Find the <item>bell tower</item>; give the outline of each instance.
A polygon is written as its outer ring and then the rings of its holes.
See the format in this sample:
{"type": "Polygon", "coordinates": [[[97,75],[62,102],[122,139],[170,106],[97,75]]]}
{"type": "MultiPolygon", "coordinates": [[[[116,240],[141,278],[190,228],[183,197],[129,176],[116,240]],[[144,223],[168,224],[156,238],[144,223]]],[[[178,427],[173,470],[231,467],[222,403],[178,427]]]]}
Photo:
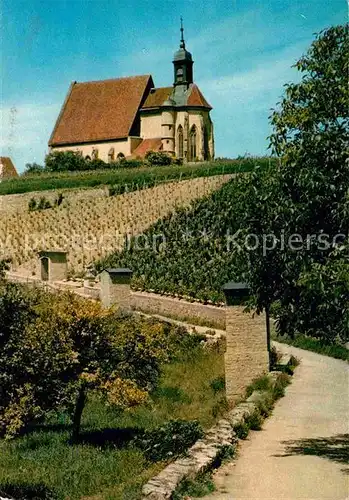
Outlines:
{"type": "Polygon", "coordinates": [[[193,82],[193,62],[191,53],[187,51],[185,47],[184,35],[183,20],[181,16],[181,27],[180,29],[181,33],[180,48],[175,52],[173,61],[174,67],[174,86],[178,86],[180,85],[186,88],[193,82]]]}

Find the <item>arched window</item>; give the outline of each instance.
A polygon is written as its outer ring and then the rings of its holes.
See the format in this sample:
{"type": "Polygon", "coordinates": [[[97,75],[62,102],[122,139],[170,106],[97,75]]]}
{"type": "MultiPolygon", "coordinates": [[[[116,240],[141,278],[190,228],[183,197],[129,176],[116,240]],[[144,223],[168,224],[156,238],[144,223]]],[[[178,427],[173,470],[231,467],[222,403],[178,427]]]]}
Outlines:
{"type": "Polygon", "coordinates": [[[178,158],[183,158],[183,127],[180,125],[179,125],[177,134],[178,146],[178,158]]]}
{"type": "Polygon", "coordinates": [[[177,82],[182,82],[183,80],[183,70],[182,68],[178,68],[177,71],[177,82]]]}
{"type": "Polygon", "coordinates": [[[197,126],[193,125],[190,130],[189,139],[189,161],[195,161],[196,157],[197,157],[197,132],[196,127],[197,126]]]}
{"type": "Polygon", "coordinates": [[[108,162],[110,163],[114,161],[115,157],[115,152],[113,147],[111,148],[110,149],[108,153],[108,162]]]}
{"type": "Polygon", "coordinates": [[[93,148],[92,151],[92,159],[94,160],[98,159],[98,150],[97,148],[93,148]]]}

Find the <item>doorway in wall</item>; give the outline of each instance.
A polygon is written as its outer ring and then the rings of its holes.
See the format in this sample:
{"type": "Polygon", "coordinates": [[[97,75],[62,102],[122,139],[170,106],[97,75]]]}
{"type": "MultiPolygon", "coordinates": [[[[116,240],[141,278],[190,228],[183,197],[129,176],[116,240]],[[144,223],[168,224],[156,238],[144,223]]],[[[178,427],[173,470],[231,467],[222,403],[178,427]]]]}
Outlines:
{"type": "Polygon", "coordinates": [[[46,257],[42,257],[41,260],[41,277],[42,281],[48,281],[49,279],[49,259],[46,257]]]}

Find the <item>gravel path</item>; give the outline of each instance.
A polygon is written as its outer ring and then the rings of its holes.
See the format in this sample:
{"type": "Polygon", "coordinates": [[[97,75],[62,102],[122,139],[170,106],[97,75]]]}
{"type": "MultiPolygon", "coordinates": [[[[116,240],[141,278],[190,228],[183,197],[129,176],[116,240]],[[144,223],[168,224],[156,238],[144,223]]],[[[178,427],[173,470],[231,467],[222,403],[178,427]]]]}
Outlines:
{"type": "Polygon", "coordinates": [[[344,500],[349,498],[349,466],[348,462],[349,444],[349,378],[348,366],[346,362],[276,343],[279,350],[292,353],[302,361],[296,370],[292,384],[287,388],[285,397],[277,403],[272,415],[266,420],[261,431],[252,431],[246,441],[242,442],[237,460],[225,465],[217,471],[214,477],[217,491],[204,498],[214,500],[274,500],[313,499],[344,500]]]}

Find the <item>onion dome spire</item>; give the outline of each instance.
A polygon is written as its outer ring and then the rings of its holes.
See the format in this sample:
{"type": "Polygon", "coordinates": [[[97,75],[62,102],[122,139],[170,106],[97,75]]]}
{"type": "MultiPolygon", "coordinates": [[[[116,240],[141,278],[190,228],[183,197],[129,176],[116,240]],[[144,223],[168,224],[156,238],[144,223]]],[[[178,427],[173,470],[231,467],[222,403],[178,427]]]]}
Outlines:
{"type": "Polygon", "coordinates": [[[174,85],[183,85],[187,87],[193,82],[193,63],[192,56],[190,52],[186,50],[184,36],[183,20],[181,16],[180,21],[180,29],[181,35],[180,44],[180,48],[175,52],[173,60],[174,68],[174,85]]]}

